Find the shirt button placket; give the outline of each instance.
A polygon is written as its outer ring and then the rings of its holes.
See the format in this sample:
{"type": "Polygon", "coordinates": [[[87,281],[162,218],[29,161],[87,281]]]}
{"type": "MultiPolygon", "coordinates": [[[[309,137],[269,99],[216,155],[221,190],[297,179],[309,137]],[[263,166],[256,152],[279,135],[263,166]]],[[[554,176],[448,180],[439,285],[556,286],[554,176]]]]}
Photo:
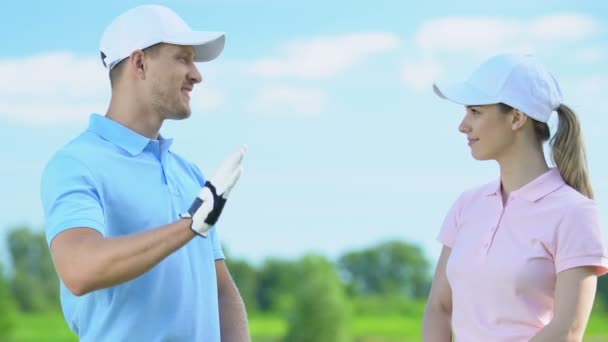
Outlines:
{"type": "Polygon", "coordinates": [[[487,235],[486,242],[485,240],[484,246],[486,254],[488,253],[493,241],[496,230],[496,226],[493,226],[490,230],[487,235]]]}
{"type": "MultiPolygon", "coordinates": [[[[176,184],[173,179],[173,175],[170,174],[170,171],[167,166],[168,164],[168,157],[166,151],[165,151],[161,149],[160,152],[160,159],[161,167],[165,176],[166,183],[167,189],[169,193],[173,197],[177,196],[178,194],[178,190],[176,186],[176,184]]],[[[172,202],[174,201],[172,198],[172,202]]]]}
{"type": "MultiPolygon", "coordinates": [[[[501,211],[501,212],[499,217],[495,225],[492,226],[489,230],[486,236],[486,238],[483,245],[484,254],[488,254],[491,247],[493,243],[494,239],[495,236],[499,226],[505,214],[506,206],[506,202],[504,207],[503,205],[501,211]]],[[[508,204],[510,201],[510,197],[507,201],[508,204]]]]}

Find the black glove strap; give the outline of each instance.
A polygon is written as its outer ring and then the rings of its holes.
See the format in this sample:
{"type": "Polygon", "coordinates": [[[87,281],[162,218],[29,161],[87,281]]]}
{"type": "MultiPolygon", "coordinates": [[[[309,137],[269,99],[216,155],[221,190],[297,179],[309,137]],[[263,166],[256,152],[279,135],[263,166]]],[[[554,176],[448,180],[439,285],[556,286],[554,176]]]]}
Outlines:
{"type": "MultiPolygon", "coordinates": [[[[218,196],[215,186],[208,181],[206,181],[205,186],[209,189],[213,196],[213,208],[207,217],[204,222],[212,226],[216,223],[221,213],[226,202],[226,199],[221,196],[218,196]]],[[[202,199],[197,197],[192,204],[188,211],[189,214],[192,215],[199,209],[203,202],[202,199]]]]}

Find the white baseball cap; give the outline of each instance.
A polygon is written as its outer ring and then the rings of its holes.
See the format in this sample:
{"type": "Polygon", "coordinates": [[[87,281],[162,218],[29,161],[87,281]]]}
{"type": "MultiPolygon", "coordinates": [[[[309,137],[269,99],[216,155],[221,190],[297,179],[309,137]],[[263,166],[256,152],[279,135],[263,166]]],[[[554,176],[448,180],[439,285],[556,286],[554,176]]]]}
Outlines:
{"type": "Polygon", "coordinates": [[[185,21],[169,8],[158,5],[143,5],[131,9],[116,17],[109,25],[103,34],[100,44],[101,57],[105,67],[109,70],[121,61],[129,56],[134,51],[144,49],[158,43],[164,43],[193,46],[195,50],[195,61],[200,62],[210,61],[218,57],[223,50],[225,42],[225,32],[211,32],[193,31],[185,21]]]}
{"type": "Polygon", "coordinates": [[[481,64],[472,74],[469,79],[461,83],[443,86],[433,83],[434,92],[440,97],[462,105],[483,105],[503,103],[519,110],[536,120],[547,123],[551,113],[561,105],[563,99],[559,85],[553,76],[531,55],[501,54],[490,58],[481,64]]]}

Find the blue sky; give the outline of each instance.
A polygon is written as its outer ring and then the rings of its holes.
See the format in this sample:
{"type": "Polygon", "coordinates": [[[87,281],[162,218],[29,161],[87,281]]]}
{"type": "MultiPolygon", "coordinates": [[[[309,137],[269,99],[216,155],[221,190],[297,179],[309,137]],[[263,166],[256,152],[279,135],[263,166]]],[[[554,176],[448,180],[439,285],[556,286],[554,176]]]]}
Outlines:
{"type": "MultiPolygon", "coordinates": [[[[591,176],[603,217],[608,218],[608,162],[604,159],[608,121],[605,98],[608,94],[608,3],[603,1],[514,1],[491,3],[486,1],[428,2],[372,1],[242,1],[159,1],[175,10],[195,29],[227,32],[227,46],[219,59],[198,66],[205,80],[192,93],[193,117],[185,121],[167,122],[161,133],[175,139],[174,150],[196,162],[209,175],[222,158],[243,142],[249,145],[242,179],[232,194],[219,224],[223,240],[232,255],[258,263],[268,256],[297,257],[309,251],[334,256],[392,238],[418,243],[434,263],[441,248],[434,238],[450,205],[463,190],[494,179],[499,174],[495,163],[473,161],[464,137],[456,130],[464,109],[434,96],[431,86],[433,80],[453,81],[465,78],[476,65],[490,55],[505,52],[527,52],[536,54],[560,81],[566,102],[579,113],[586,139],[591,176]]],[[[53,152],[85,128],[91,112],[106,113],[110,87],[98,56],[100,35],[114,16],[144,1],[15,1],[4,4],[0,16],[0,31],[4,33],[0,53],[0,125],[6,148],[0,156],[0,234],[21,223],[43,230],[44,222],[39,196],[39,181],[42,168],[53,152]]],[[[6,257],[6,246],[0,245],[0,258],[6,257]]]]}

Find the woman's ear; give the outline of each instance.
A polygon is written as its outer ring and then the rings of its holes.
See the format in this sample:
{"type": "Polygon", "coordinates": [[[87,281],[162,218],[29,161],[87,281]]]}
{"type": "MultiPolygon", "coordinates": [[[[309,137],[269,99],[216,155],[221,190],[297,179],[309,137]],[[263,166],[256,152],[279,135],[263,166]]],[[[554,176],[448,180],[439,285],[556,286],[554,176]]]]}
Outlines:
{"type": "Polygon", "coordinates": [[[517,109],[513,109],[512,128],[515,132],[523,127],[524,127],[525,123],[527,122],[528,116],[524,113],[517,109]]]}

